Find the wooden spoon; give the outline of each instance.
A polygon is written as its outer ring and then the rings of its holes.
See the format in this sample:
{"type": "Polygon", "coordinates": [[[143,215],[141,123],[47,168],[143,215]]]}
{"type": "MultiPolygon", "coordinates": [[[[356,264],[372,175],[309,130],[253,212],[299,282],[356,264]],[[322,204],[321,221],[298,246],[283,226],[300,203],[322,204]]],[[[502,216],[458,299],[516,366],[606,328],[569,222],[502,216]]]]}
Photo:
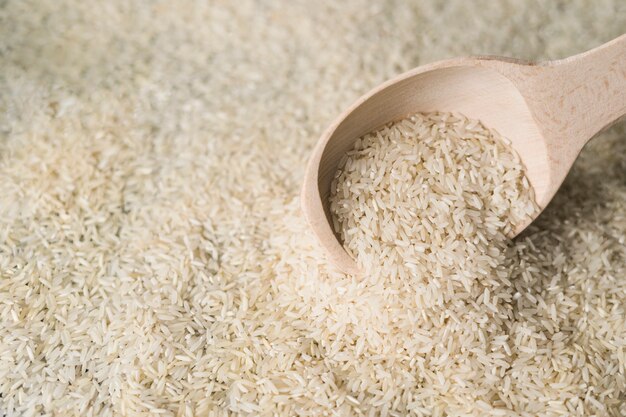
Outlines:
{"type": "MultiPolygon", "coordinates": [[[[380,85],[359,99],[338,117],[322,135],[307,166],[302,193],[303,211],[309,224],[334,265],[344,272],[354,274],[359,272],[356,263],[344,250],[337,234],[333,232],[329,203],[330,187],[342,156],[352,148],[357,138],[391,121],[399,120],[417,112],[456,112],[480,121],[509,139],[521,158],[528,178],[534,190],[537,204],[543,210],[554,196],[584,145],[597,133],[626,114],[626,34],[588,52],[562,60],[534,63],[499,57],[470,57],[447,60],[422,66],[400,75],[380,85]]],[[[515,229],[515,236],[530,224],[531,220],[515,229]]]]}

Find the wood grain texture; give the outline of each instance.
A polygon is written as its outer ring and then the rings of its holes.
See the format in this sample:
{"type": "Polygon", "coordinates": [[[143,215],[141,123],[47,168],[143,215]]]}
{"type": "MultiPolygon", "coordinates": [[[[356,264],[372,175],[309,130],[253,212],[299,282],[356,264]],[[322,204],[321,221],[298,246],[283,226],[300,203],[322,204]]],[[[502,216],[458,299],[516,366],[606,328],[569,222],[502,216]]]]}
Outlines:
{"type": "MultiPolygon", "coordinates": [[[[438,62],[419,67],[384,83],[359,99],[338,117],[324,133],[315,147],[307,168],[302,193],[302,206],[307,221],[327,253],[330,262],[346,273],[359,274],[357,266],[343,248],[332,228],[328,201],[331,183],[341,158],[353,145],[357,138],[389,122],[401,119],[413,113],[434,111],[457,112],[478,120],[508,138],[522,159],[538,205],[543,210],[557,191],[582,148],[595,134],[626,114],[626,34],[593,50],[566,59],[535,64],[507,58],[493,57],[478,57],[460,58],[438,62]]],[[[515,233],[520,233],[531,221],[519,226],[515,233]]]]}

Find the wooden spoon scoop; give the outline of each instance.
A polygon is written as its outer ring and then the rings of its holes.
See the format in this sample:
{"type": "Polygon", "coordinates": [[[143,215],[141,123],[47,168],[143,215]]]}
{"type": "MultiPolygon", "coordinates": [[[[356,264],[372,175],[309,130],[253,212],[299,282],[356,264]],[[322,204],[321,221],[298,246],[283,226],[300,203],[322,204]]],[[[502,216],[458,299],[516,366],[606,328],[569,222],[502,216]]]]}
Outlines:
{"type": "MultiPolygon", "coordinates": [[[[302,204],[306,219],[328,255],[329,260],[343,272],[355,274],[359,272],[355,262],[345,251],[333,230],[329,205],[330,188],[341,157],[352,148],[357,138],[391,121],[399,120],[417,112],[456,112],[480,121],[509,140],[520,156],[535,194],[537,204],[543,211],[557,191],[584,145],[597,133],[626,114],[626,34],[590,51],[562,60],[534,63],[499,57],[474,57],[451,59],[422,66],[389,80],[360,98],[337,118],[321,137],[307,166],[302,193],[302,204]]],[[[513,235],[522,231],[533,219],[520,226],[513,235]]]]}

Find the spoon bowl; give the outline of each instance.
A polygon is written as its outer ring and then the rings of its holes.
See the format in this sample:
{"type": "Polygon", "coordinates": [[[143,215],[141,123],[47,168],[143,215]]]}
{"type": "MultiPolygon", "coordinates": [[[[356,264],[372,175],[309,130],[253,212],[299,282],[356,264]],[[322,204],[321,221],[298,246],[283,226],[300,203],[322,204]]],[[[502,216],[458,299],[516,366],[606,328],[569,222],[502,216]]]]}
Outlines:
{"type": "MultiPolygon", "coordinates": [[[[357,138],[390,122],[400,120],[414,113],[439,111],[460,113],[472,119],[480,120],[486,127],[497,131],[511,142],[511,146],[519,154],[539,208],[543,211],[557,191],[582,148],[594,135],[626,114],[626,34],[588,52],[562,60],[536,63],[497,57],[475,57],[451,59],[422,66],[389,80],[363,96],[339,116],[324,133],[315,147],[307,167],[302,193],[302,205],[306,219],[328,256],[329,261],[345,273],[358,274],[359,270],[355,262],[343,248],[338,235],[333,231],[329,200],[331,184],[342,156],[352,149],[357,138]]],[[[519,225],[513,235],[520,233],[533,219],[529,219],[528,223],[519,225]]]]}

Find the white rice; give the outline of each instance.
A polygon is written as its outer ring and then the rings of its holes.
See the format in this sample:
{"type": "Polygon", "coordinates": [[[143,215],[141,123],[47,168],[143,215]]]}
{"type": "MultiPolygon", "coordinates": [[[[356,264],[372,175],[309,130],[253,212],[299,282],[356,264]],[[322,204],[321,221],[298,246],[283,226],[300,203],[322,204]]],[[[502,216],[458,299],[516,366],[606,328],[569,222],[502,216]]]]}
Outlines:
{"type": "Polygon", "coordinates": [[[451,113],[415,114],[409,118],[388,125],[357,140],[354,149],[344,157],[331,187],[331,206],[335,230],[340,234],[346,247],[371,276],[418,277],[426,284],[433,279],[452,279],[466,286],[502,262],[498,257],[506,248],[506,235],[510,235],[516,226],[528,221],[538,210],[518,156],[496,132],[488,130],[479,123],[451,113]]]}
{"type": "Polygon", "coordinates": [[[294,416],[410,415],[625,416],[626,312],[626,183],[624,125],[603,133],[582,154],[566,184],[535,225],[506,249],[506,264],[497,280],[481,280],[482,296],[474,285],[440,301],[432,297],[445,289],[443,278],[418,287],[407,280],[373,282],[339,273],[328,264],[301,217],[298,199],[305,163],[323,127],[362,92],[400,72],[442,57],[487,53],[537,59],[562,57],[588,49],[622,33],[626,23],[624,4],[618,0],[528,3],[515,0],[469,2],[462,0],[379,3],[362,0],[197,2],[26,0],[0,4],[0,415],[13,416],[294,416]]]}
{"type": "MultiPolygon", "coordinates": [[[[376,310],[357,331],[352,325],[341,336],[356,339],[361,332],[371,335],[358,351],[390,352],[401,355],[386,366],[391,385],[403,375],[412,377],[410,386],[370,405],[378,406],[409,395],[412,408],[450,415],[488,413],[492,415],[574,413],[575,407],[564,399],[563,393],[585,397],[588,409],[605,413],[622,405],[621,397],[604,398],[602,403],[582,392],[612,392],[614,384],[623,385],[623,376],[609,377],[596,366],[598,344],[580,346],[579,326],[570,324],[581,301],[570,303],[563,292],[554,291],[562,276],[527,265],[526,242],[511,243],[505,235],[537,209],[518,157],[496,133],[460,115],[435,113],[421,114],[390,124],[359,139],[343,160],[332,186],[331,207],[337,232],[367,275],[362,297],[376,310]],[[527,284],[539,278],[553,283],[552,302],[527,284]],[[577,384],[583,377],[586,385],[577,384]]],[[[614,345],[602,345],[601,365],[605,366],[614,345]]],[[[350,376],[351,380],[363,378],[357,371],[350,376]]]]}

